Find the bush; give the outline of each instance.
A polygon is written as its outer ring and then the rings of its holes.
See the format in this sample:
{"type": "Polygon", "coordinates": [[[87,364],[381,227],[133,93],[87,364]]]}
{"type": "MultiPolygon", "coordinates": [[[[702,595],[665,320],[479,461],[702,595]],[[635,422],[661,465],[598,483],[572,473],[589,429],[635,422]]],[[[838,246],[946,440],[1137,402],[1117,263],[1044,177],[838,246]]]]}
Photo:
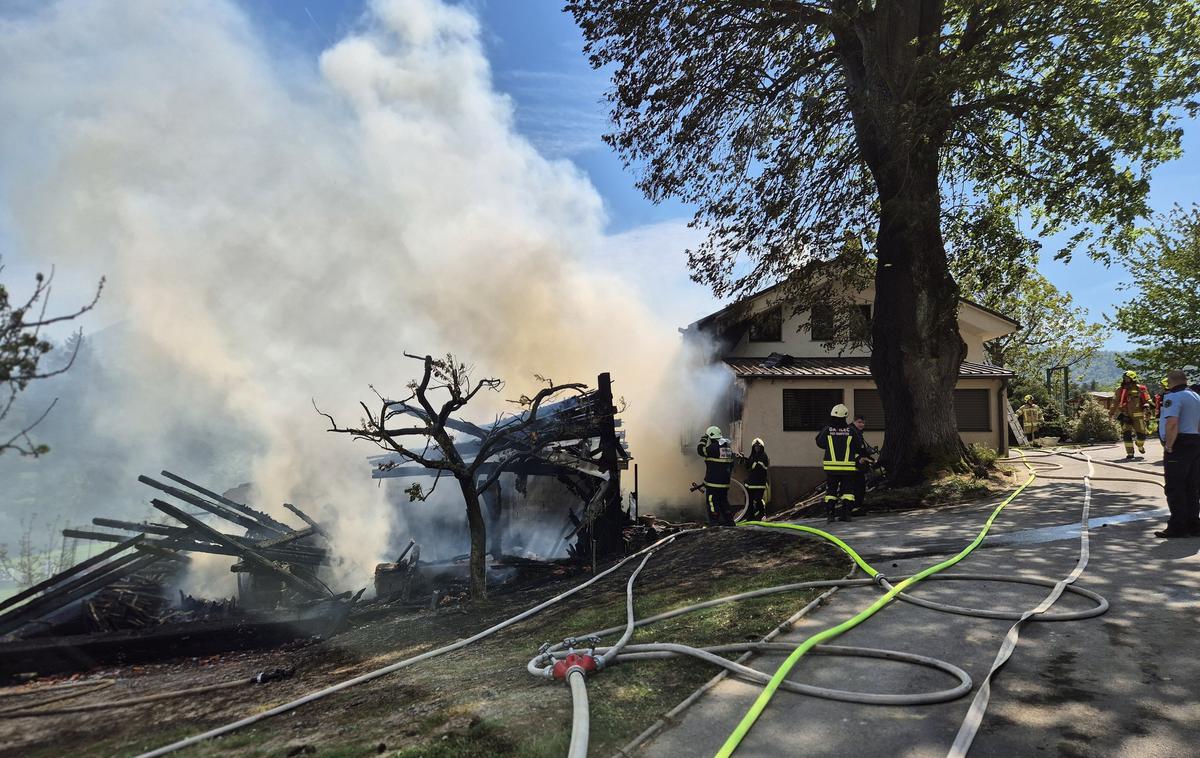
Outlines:
{"type": "Polygon", "coordinates": [[[1118,440],[1120,436],[1120,427],[1115,420],[1110,417],[1107,411],[1089,396],[1084,402],[1078,414],[1069,424],[1069,435],[1073,442],[1112,442],[1118,440]]]}
{"type": "Polygon", "coordinates": [[[972,443],[970,446],[971,453],[975,460],[985,469],[989,470],[994,468],[996,462],[999,458],[999,453],[994,449],[978,443],[972,443]]]}

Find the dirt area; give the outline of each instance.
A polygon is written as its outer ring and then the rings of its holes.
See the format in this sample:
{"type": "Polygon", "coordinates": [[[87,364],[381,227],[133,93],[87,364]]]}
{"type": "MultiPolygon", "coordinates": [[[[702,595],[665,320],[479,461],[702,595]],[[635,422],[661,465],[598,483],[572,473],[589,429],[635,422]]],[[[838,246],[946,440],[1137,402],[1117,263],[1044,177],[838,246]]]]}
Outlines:
{"type": "MultiPolygon", "coordinates": [[[[428,758],[435,756],[561,756],[569,742],[570,696],[565,685],[531,678],[524,666],[542,644],[620,624],[624,619],[624,587],[637,562],[631,562],[611,576],[566,601],[473,646],[366,683],[182,753],[189,755],[386,755],[428,758]]],[[[280,649],[88,672],[82,679],[116,679],[105,691],[62,702],[63,706],[140,696],[250,677],[259,671],[295,668],[292,678],[263,685],[247,685],[150,704],[58,717],[0,719],[0,755],[43,756],[69,754],[132,755],[269,708],[321,688],[475,633],[584,581],[584,574],[458,607],[400,615],[379,615],[357,620],[353,629],[331,640],[280,649]]],[[[849,562],[828,545],[786,533],[720,529],[682,536],[653,557],[638,579],[635,611],[642,617],[710,598],[783,583],[844,576],[849,562]]],[[[632,663],[612,667],[590,680],[593,755],[607,755],[634,737],[714,673],[713,667],[683,659],[632,663]]],[[[699,645],[757,639],[818,593],[812,591],[786,593],[705,610],[639,629],[632,641],[673,641],[699,645]]],[[[0,711],[22,701],[8,691],[0,691],[0,711]]]]}
{"type": "Polygon", "coordinates": [[[1008,493],[1027,477],[1027,470],[1018,463],[996,464],[986,478],[969,475],[949,475],[915,487],[888,488],[867,492],[864,501],[867,510],[878,512],[904,511],[935,506],[963,504],[1008,493]]]}

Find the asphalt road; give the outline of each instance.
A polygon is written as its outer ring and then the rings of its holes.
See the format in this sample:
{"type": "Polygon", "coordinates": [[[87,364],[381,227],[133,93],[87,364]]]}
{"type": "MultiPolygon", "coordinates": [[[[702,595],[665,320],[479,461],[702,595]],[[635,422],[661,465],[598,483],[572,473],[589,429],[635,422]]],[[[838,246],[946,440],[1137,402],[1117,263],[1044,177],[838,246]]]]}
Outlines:
{"type": "MultiPolygon", "coordinates": [[[[994,680],[991,703],[970,754],[974,756],[1196,756],[1200,748],[1200,539],[1158,540],[1152,534],[1166,523],[1165,501],[1158,485],[1098,480],[1139,475],[1097,465],[1091,500],[1091,560],[1077,584],[1105,596],[1112,606],[1105,615],[1081,621],[1028,623],[1010,662],[994,680]]],[[[736,752],[736,756],[837,756],[911,758],[945,755],[973,698],[972,694],[951,703],[910,707],[856,705],[779,692],[736,752]]],[[[1070,573],[1079,557],[1079,522],[1085,494],[1082,481],[1040,478],[1001,514],[984,546],[946,573],[999,573],[1058,580],[1070,573]]],[[[951,615],[896,601],[835,642],[913,652],[944,659],[968,671],[977,688],[1012,622],[951,615]]],[[[919,513],[873,515],[831,528],[885,574],[908,575],[956,553],[975,536],[995,502],[919,513]]],[[[714,755],[759,693],[758,686],[726,678],[640,751],[645,757],[714,755]]],[[[814,655],[801,661],[789,678],[801,682],[869,692],[920,692],[952,685],[946,675],[895,662],[814,655]]],[[[930,581],[915,591],[919,596],[965,606],[1022,610],[1036,606],[1048,591],[1045,587],[968,581],[930,581]]],[[[878,588],[844,589],[780,640],[796,643],[859,612],[877,597],[878,588]]],[[[1161,448],[1151,441],[1146,460],[1134,464],[1159,481],[1161,448]]],[[[1057,457],[1064,469],[1046,475],[1083,477],[1087,464],[1057,457]]],[[[1115,446],[1087,451],[1097,461],[1120,461],[1124,451],[1115,446]]],[[[1091,601],[1067,593],[1054,609],[1082,609],[1091,601]]],[[[774,672],[783,656],[761,656],[750,663],[764,672],[774,672]]]]}

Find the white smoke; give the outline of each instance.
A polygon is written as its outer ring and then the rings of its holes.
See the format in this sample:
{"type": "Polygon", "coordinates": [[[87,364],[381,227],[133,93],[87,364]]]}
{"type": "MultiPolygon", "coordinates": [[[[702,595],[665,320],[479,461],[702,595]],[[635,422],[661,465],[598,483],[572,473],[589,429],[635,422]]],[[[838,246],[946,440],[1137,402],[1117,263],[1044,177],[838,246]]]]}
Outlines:
{"type": "MultiPolygon", "coordinates": [[[[0,192],[7,233],[23,258],[56,263],[78,277],[108,275],[101,313],[130,330],[109,393],[91,406],[90,422],[149,474],[164,466],[189,475],[185,456],[196,435],[214,436],[246,457],[244,477],[256,482],[262,508],[296,501],[333,525],[340,548],[360,577],[386,555],[395,510],[368,476],[368,446],[328,434],[309,401],[351,423],[371,384],[397,395],[419,367],[400,352],[458,353],[485,374],[508,379],[507,399],[531,388],[535,372],[564,381],[591,381],[610,370],[629,406],[626,423],[638,458],[678,451],[679,416],[709,400],[688,395],[689,379],[679,376],[677,324],[657,319],[628,282],[604,260],[604,207],[593,186],[571,163],[544,159],[514,128],[513,104],[494,89],[476,18],[466,9],[434,0],[376,0],[354,32],[321,54],[317,67],[272,56],[238,7],[219,0],[66,0],[0,19],[0,192]]],[[[643,501],[656,496],[650,472],[642,476],[643,501]]]]}

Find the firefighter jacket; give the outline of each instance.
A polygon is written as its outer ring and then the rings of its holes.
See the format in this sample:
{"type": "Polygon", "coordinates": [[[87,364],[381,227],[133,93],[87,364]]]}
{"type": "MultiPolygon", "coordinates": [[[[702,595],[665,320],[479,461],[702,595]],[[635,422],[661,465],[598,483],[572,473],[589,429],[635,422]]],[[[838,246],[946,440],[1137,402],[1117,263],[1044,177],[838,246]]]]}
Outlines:
{"type": "Polygon", "coordinates": [[[1144,414],[1152,404],[1150,395],[1146,386],[1142,384],[1136,384],[1136,391],[1132,391],[1127,385],[1121,384],[1116,391],[1117,411],[1131,416],[1144,414]]]}
{"type": "Polygon", "coordinates": [[[858,457],[863,454],[862,442],[860,437],[853,433],[849,426],[827,426],[818,433],[815,439],[817,446],[824,450],[823,468],[826,472],[841,473],[852,473],[856,471],[858,457]]]}
{"type": "Polygon", "coordinates": [[[1042,424],[1042,409],[1034,403],[1026,403],[1018,408],[1017,413],[1025,425],[1036,426],[1042,424]]]}
{"type": "Polygon", "coordinates": [[[730,441],[724,437],[717,440],[708,439],[702,440],[697,447],[698,454],[704,458],[706,466],[704,484],[707,488],[714,488],[727,489],[730,485],[734,463],[734,453],[730,441]]]}
{"type": "Polygon", "coordinates": [[[768,486],[769,464],[769,458],[765,452],[752,452],[747,460],[748,470],[745,486],[749,489],[764,489],[768,486]]]}

